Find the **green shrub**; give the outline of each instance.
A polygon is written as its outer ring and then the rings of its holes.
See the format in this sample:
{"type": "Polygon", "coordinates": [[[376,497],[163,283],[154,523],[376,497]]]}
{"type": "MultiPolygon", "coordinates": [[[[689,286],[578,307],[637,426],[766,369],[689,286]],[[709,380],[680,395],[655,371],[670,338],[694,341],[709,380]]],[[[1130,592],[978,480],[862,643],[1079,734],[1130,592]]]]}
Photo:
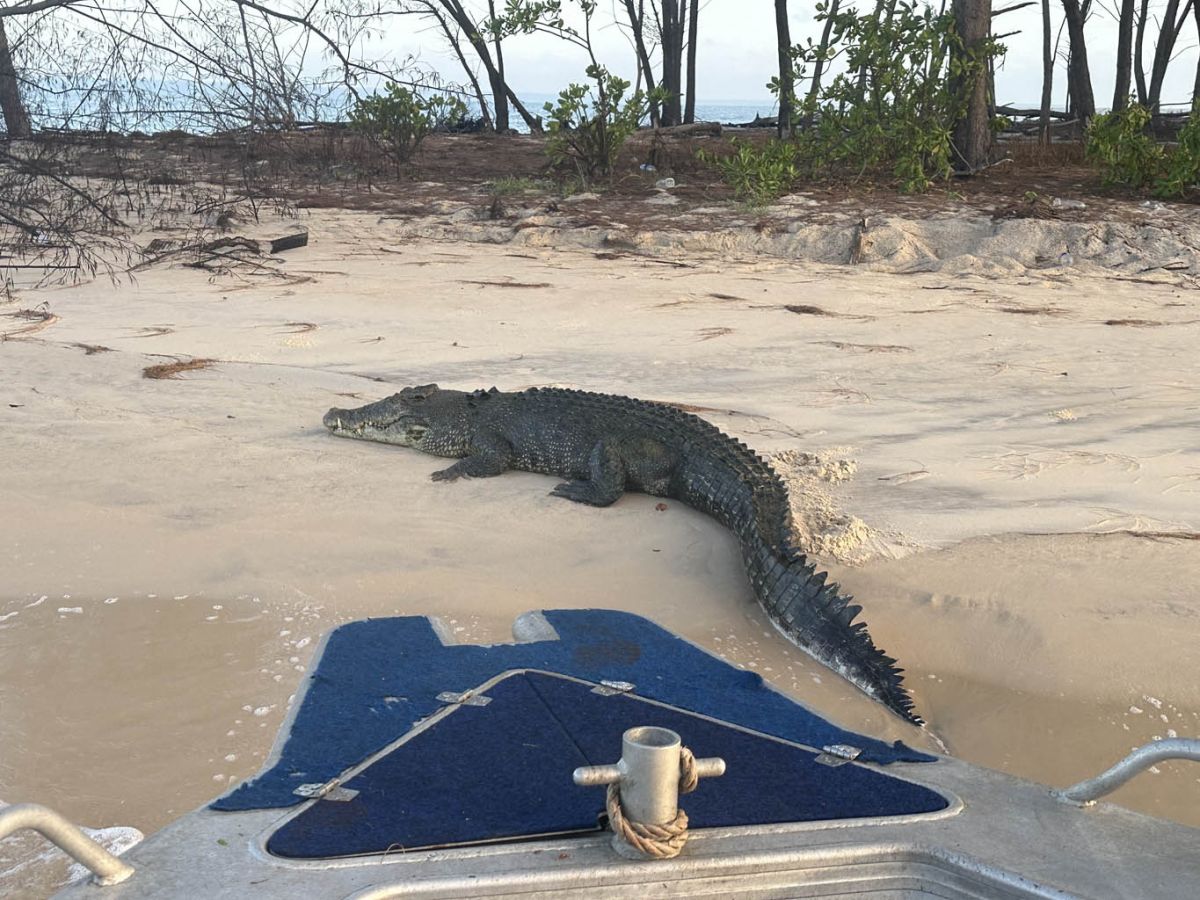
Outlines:
{"type": "MultiPolygon", "coordinates": [[[[904,191],[923,191],[936,179],[950,178],[954,157],[953,128],[966,110],[966,99],[958,85],[972,82],[976,74],[1004,51],[1003,45],[989,41],[977,55],[965,54],[952,13],[936,13],[929,7],[910,0],[899,0],[888,14],[843,11],[833,17],[832,45],[846,55],[846,69],[823,88],[818,97],[805,100],[797,114],[814,125],[800,136],[800,159],[805,173],[815,177],[843,172],[856,176],[889,169],[904,191]]],[[[796,48],[802,63],[815,63],[817,47],[796,48]]],[[[829,16],[824,6],[819,5],[818,20],[829,16]]]]}
{"type": "Polygon", "coordinates": [[[1146,131],[1152,115],[1145,107],[1132,103],[1121,111],[1098,115],[1089,123],[1085,140],[1086,157],[1099,165],[1103,184],[1108,185],[1119,184],[1140,188],[1155,182],[1164,175],[1165,152],[1146,131]]]}
{"type": "Polygon", "coordinates": [[[571,84],[559,94],[557,104],[545,103],[544,110],[548,116],[546,151],[555,166],[571,164],[584,182],[590,182],[598,176],[609,177],[621,148],[645,116],[648,108],[648,97],[640,90],[625,98],[631,83],[612,74],[602,66],[593,63],[585,71],[595,85],[571,84]]]}
{"type": "Polygon", "coordinates": [[[797,148],[793,142],[774,140],[760,146],[734,139],[731,143],[734,152],[727,155],[717,155],[701,150],[699,159],[715,166],[725,182],[731,186],[739,199],[758,205],[764,205],[788,192],[798,176],[796,161],[797,148]]]}
{"type": "Polygon", "coordinates": [[[1200,101],[1195,101],[1189,118],[1178,134],[1176,147],[1167,155],[1165,170],[1155,185],[1154,192],[1157,196],[1168,198],[1181,196],[1195,188],[1200,181],[1200,101]]]}
{"type": "Polygon", "coordinates": [[[1118,184],[1140,189],[1151,186],[1153,195],[1164,198],[1177,198],[1196,190],[1200,183],[1200,100],[1193,105],[1190,116],[1179,132],[1174,145],[1162,146],[1147,132],[1152,119],[1152,112],[1134,102],[1121,111],[1096,116],[1089,125],[1086,136],[1086,158],[1098,165],[1104,185],[1118,184]]]}
{"type": "Polygon", "coordinates": [[[437,129],[452,126],[466,116],[466,105],[458,98],[440,94],[423,97],[402,86],[390,82],[385,85],[385,92],[358,99],[349,114],[350,126],[366,137],[399,167],[410,160],[426,136],[437,129]]]}
{"type": "MultiPolygon", "coordinates": [[[[1005,51],[1003,45],[991,40],[973,54],[965,53],[952,13],[937,13],[920,0],[901,0],[861,14],[852,8],[832,15],[828,3],[817,3],[817,21],[833,21],[828,47],[809,42],[792,48],[799,81],[822,55],[826,61],[839,56],[845,59],[844,71],[807,96],[793,89],[793,96],[802,97],[795,110],[793,126],[803,126],[796,136],[792,156],[796,178],[852,178],[890,174],[904,191],[921,191],[952,174],[954,158],[953,128],[965,111],[967,99],[960,86],[974,82],[974,76],[1005,51]]],[[[786,171],[777,151],[763,151],[757,159],[744,157],[721,168],[726,177],[743,178],[746,168],[786,171]]],[[[782,87],[776,78],[767,86],[777,94],[782,87]]],[[[998,131],[1005,123],[998,118],[992,124],[998,131]]]]}

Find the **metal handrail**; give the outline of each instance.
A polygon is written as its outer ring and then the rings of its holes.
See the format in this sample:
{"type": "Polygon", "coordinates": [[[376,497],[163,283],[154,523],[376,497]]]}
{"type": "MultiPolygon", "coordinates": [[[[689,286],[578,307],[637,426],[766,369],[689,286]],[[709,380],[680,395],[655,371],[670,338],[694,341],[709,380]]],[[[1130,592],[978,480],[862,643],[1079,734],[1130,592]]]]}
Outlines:
{"type": "Polygon", "coordinates": [[[1167,739],[1142,746],[1104,772],[1097,776],[1061,790],[1056,790],[1051,793],[1059,799],[1085,806],[1092,805],[1098,799],[1112,792],[1149,767],[1163,761],[1174,759],[1180,759],[1200,762],[1200,739],[1167,739]]]}
{"type": "Polygon", "coordinates": [[[55,811],[39,804],[26,803],[9,806],[0,810],[0,840],[22,829],[35,830],[91,871],[96,884],[106,886],[118,884],[126,880],[134,873],[134,869],[84,834],[81,830],[55,811]]]}

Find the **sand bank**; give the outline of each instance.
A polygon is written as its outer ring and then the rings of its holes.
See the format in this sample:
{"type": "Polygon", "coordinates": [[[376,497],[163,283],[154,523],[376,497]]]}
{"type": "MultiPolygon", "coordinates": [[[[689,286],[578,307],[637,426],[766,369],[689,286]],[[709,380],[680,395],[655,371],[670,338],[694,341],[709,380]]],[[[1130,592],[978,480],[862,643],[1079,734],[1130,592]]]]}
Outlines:
{"type": "MultiPolygon", "coordinates": [[[[372,615],[439,614],[466,640],[503,640],[514,615],[536,607],[608,606],[639,612],[750,668],[843,725],[929,747],[929,740],[777,638],[753,603],[732,538],[715,523],[679,505],[631,495],[605,511],[548,498],[551,480],[526,474],[448,485],[428,481],[438,459],[327,436],[320,415],[430,380],[449,387],[565,385],[687,404],[775,460],[794,489],[799,535],[859,603],[878,643],[906,665],[918,706],[945,745],[964,758],[1058,785],[1088,776],[1151,737],[1200,733],[1200,687],[1193,665],[1200,634],[1200,422],[1196,386],[1200,304],[1177,276],[1150,284],[1057,269],[1002,279],[969,271],[892,274],[699,248],[647,256],[588,247],[436,240],[407,224],[360,213],[321,211],[308,217],[312,243],[257,275],[152,266],[129,282],[23,292],[0,315],[38,308],[49,317],[0,317],[0,498],[0,707],[0,799],[42,801],[85,823],[154,829],[259,767],[319,633],[340,622],[372,615]],[[212,361],[164,380],[143,377],[145,367],[195,359],[212,361]]],[[[1200,825],[1200,772],[1167,765],[1117,796],[1134,808],[1200,825]]]]}

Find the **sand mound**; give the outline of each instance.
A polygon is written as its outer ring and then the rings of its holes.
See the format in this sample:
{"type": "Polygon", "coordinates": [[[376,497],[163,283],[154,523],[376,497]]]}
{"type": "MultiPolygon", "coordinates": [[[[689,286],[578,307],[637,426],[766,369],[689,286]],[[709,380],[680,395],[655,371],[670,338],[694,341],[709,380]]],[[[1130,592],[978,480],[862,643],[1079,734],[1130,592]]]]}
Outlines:
{"type": "Polygon", "coordinates": [[[576,247],[595,249],[613,248],[654,254],[746,256],[757,255],[829,264],[852,265],[879,272],[934,272],[996,276],[1074,273],[1180,281],[1184,276],[1200,273],[1200,224],[1187,215],[1133,215],[1130,221],[1068,221],[1046,218],[998,218],[972,210],[951,210],[940,216],[915,218],[866,210],[814,212],[806,207],[800,216],[791,197],[748,217],[731,207],[655,210],[633,226],[602,213],[605,207],[595,195],[582,195],[582,201],[564,206],[555,203],[520,210],[503,220],[493,220],[486,209],[442,200],[435,215],[406,220],[398,229],[404,237],[520,245],[539,248],[576,247]],[[583,216],[582,207],[596,207],[583,216]]]}
{"type": "Polygon", "coordinates": [[[897,533],[886,533],[870,526],[859,517],[843,512],[834,497],[834,486],[853,479],[858,470],[857,461],[847,456],[852,448],[834,447],[814,453],[797,450],[785,450],[772,455],[768,460],[787,486],[793,521],[793,537],[802,549],[819,558],[854,565],[861,565],[875,558],[897,559],[912,551],[916,544],[897,533]]]}

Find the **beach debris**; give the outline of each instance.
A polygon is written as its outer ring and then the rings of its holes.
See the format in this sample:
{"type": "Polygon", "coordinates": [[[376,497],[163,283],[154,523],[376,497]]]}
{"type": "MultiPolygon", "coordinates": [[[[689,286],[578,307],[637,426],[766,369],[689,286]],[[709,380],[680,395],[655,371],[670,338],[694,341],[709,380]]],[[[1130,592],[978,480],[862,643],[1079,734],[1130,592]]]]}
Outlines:
{"type": "Polygon", "coordinates": [[[551,288],[554,284],[547,282],[524,282],[513,280],[463,279],[458,279],[457,283],[481,287],[518,288],[536,289],[543,288],[551,288]]]}
{"type": "Polygon", "coordinates": [[[914,352],[912,347],[900,345],[857,343],[833,340],[817,341],[811,343],[833,347],[838,350],[859,353],[909,353],[914,352]]]}
{"type": "Polygon", "coordinates": [[[71,346],[84,351],[86,355],[93,355],[108,352],[113,352],[113,348],[101,345],[90,344],[78,342],[73,342],[71,346]]]}
{"type": "Polygon", "coordinates": [[[801,315],[830,316],[838,316],[839,314],[828,311],[818,306],[806,304],[789,304],[784,307],[789,312],[801,315]]]}
{"type": "Polygon", "coordinates": [[[654,138],[667,137],[720,137],[723,132],[723,125],[718,122],[695,122],[671,126],[660,126],[654,130],[654,138]]]}
{"type": "Polygon", "coordinates": [[[672,177],[666,177],[656,181],[655,188],[659,190],[666,190],[676,187],[676,180],[672,177]]]}
{"type": "Polygon", "coordinates": [[[1079,200],[1056,197],[1052,200],[1051,205],[1054,209],[1067,210],[1079,210],[1086,209],[1086,203],[1079,200]]]}
{"type": "Polygon", "coordinates": [[[306,246],[308,242],[309,234],[308,229],[299,229],[299,230],[271,239],[269,243],[269,252],[273,254],[306,246]]]}
{"type": "Polygon", "coordinates": [[[862,255],[868,240],[866,236],[869,230],[868,219],[864,216],[860,220],[851,239],[851,243],[848,260],[849,264],[856,265],[860,263],[862,259],[862,255]]]}
{"type": "Polygon", "coordinates": [[[226,273],[234,268],[267,269],[260,260],[266,256],[308,245],[308,229],[302,229],[277,237],[260,240],[242,235],[230,235],[210,240],[159,238],[150,241],[142,252],[145,259],[134,270],[185,256],[182,266],[226,273]]]}
{"type": "Polygon", "coordinates": [[[639,166],[641,171],[645,172],[652,173],[657,171],[656,166],[650,163],[644,163],[639,166]]]}
{"type": "Polygon", "coordinates": [[[172,362],[153,365],[143,368],[143,378],[156,380],[171,379],[176,379],[179,374],[183,372],[208,368],[215,363],[216,359],[204,358],[190,358],[188,359],[176,359],[172,362]]]}
{"type": "Polygon", "coordinates": [[[50,312],[45,303],[34,309],[21,309],[1,314],[0,317],[15,320],[20,323],[25,323],[12,328],[0,327],[0,340],[5,340],[17,337],[30,335],[41,331],[58,321],[60,317],[50,312]]]}

